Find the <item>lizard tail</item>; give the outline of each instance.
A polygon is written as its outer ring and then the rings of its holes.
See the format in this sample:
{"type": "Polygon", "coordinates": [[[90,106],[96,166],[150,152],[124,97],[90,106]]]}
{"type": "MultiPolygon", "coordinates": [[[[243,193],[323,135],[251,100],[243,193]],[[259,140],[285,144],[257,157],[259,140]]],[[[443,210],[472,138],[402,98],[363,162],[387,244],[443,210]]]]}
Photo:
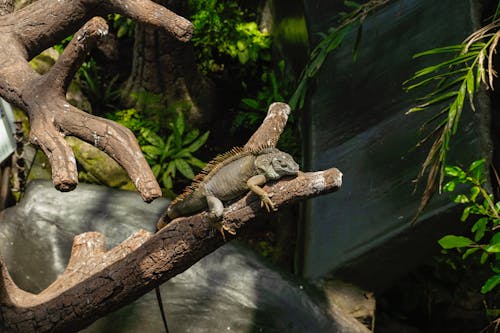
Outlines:
{"type": "Polygon", "coordinates": [[[158,231],[165,227],[171,220],[167,214],[167,212],[165,212],[160,218],[158,221],[156,225],[157,231],[158,231]]]}

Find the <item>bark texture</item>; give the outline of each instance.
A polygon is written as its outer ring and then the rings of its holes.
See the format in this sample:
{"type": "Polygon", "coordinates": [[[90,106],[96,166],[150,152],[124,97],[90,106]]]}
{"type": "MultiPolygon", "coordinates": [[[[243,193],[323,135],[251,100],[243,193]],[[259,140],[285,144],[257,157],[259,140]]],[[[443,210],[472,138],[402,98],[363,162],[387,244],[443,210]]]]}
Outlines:
{"type": "MultiPolygon", "coordinates": [[[[64,273],[51,285],[38,295],[28,293],[18,288],[11,279],[4,265],[0,262],[1,271],[0,294],[0,332],[72,332],[83,328],[102,316],[138,298],[163,282],[184,271],[205,256],[224,244],[222,236],[206,219],[205,212],[193,216],[175,219],[158,233],[153,235],[145,231],[139,231],[118,246],[106,252],[103,237],[100,233],[91,232],[80,235],[75,238],[71,257],[64,273]]],[[[324,171],[305,173],[300,173],[297,177],[284,179],[263,187],[269,194],[278,209],[298,201],[337,190],[341,185],[342,175],[339,170],[332,168],[324,171]]],[[[261,208],[259,198],[250,193],[226,208],[222,222],[225,229],[229,231],[226,235],[226,241],[242,233],[252,220],[268,214],[266,210],[261,208]]],[[[280,124],[286,123],[288,106],[282,103],[273,103],[266,118],[248,144],[261,145],[271,142],[276,142],[283,128],[280,124]]]]}
{"type": "MultiPolygon", "coordinates": [[[[164,104],[167,108],[185,113],[188,122],[195,127],[205,126],[209,123],[211,115],[214,109],[215,91],[212,82],[198,71],[192,44],[179,42],[163,30],[146,24],[138,24],[135,31],[133,64],[131,73],[123,93],[124,102],[127,107],[134,107],[141,109],[141,105],[130,99],[131,94],[144,90],[165,96],[164,104]]],[[[167,5],[178,13],[185,15],[189,12],[188,1],[178,0],[171,1],[155,0],[158,4],[167,5]]]]}
{"type": "Polygon", "coordinates": [[[63,139],[65,135],[72,135],[90,143],[103,150],[120,164],[130,176],[144,200],[150,201],[161,195],[161,190],[144,158],[133,134],[126,128],[116,123],[90,115],[70,105],[65,98],[65,93],[69,83],[88,52],[107,31],[106,21],[98,16],[114,12],[130,17],[147,25],[159,27],[180,41],[188,41],[192,34],[192,23],[150,0],[112,0],[108,1],[88,0],[39,0],[19,10],[0,17],[0,96],[28,113],[32,128],[29,141],[40,146],[48,157],[52,167],[54,185],[61,191],[72,190],[77,184],[76,162],[72,151],[63,139]],[[37,74],[30,66],[28,62],[32,57],[61,40],[71,33],[76,33],[74,38],[51,70],[43,75],[37,74]],[[74,27],[81,27],[77,32],[74,27]]]}

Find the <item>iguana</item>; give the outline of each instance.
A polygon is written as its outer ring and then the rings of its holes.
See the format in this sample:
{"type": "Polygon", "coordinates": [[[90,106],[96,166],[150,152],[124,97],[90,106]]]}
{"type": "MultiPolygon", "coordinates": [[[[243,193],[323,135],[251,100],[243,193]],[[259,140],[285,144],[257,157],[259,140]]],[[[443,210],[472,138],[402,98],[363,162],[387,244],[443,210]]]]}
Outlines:
{"type": "MultiPolygon", "coordinates": [[[[260,186],[271,180],[275,180],[288,175],[298,175],[299,167],[290,155],[272,147],[265,147],[257,150],[246,150],[242,148],[235,148],[226,153],[219,155],[209,163],[194,179],[192,184],[180,195],[171,202],[166,212],[157,223],[157,230],[161,229],[167,225],[169,221],[181,216],[188,216],[207,209],[210,221],[214,222],[222,218],[224,207],[223,202],[235,199],[250,190],[261,198],[261,206],[265,206],[268,211],[276,209],[268,195],[260,186]]],[[[169,333],[159,288],[155,287],[156,295],[166,332],[169,333]]],[[[221,231],[224,238],[223,228],[221,231]]]]}
{"type": "Polygon", "coordinates": [[[166,212],[158,222],[157,228],[161,229],[172,219],[182,216],[188,216],[208,209],[209,219],[213,221],[222,218],[224,207],[223,203],[241,196],[250,190],[261,198],[261,203],[268,211],[277,210],[268,195],[260,186],[271,180],[275,180],[287,175],[296,176],[300,168],[290,155],[275,148],[265,147],[254,150],[250,150],[242,148],[234,148],[228,152],[220,155],[214,159],[195,177],[191,186],[187,187],[185,191],[171,202],[166,212]]]}

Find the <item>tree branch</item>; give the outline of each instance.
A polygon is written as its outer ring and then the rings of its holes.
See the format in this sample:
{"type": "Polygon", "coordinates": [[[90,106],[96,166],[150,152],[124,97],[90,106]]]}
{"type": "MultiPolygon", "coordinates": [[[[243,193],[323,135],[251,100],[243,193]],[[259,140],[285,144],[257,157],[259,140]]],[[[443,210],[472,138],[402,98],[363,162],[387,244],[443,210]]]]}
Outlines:
{"type": "MultiPolygon", "coordinates": [[[[51,285],[37,296],[21,290],[15,285],[1,261],[0,310],[0,331],[19,332],[70,332],[79,330],[88,325],[98,318],[139,297],[165,281],[184,271],[205,256],[224,244],[223,236],[207,221],[205,212],[188,217],[181,217],[172,221],[158,233],[153,235],[145,231],[139,231],[122,243],[106,253],[102,234],[92,232],[76,236],[69,264],[64,273],[51,285]]],[[[266,185],[264,189],[272,199],[278,210],[286,206],[305,199],[335,191],[341,186],[342,173],[334,168],[319,172],[301,173],[295,178],[288,178],[266,185]]],[[[245,228],[251,225],[251,221],[269,214],[266,210],[261,208],[260,199],[252,193],[249,193],[226,208],[221,223],[228,232],[226,241],[244,232],[245,228]]],[[[282,103],[275,103],[270,106],[267,117],[259,128],[248,142],[247,146],[261,146],[270,142],[276,142],[287,120],[289,107],[282,103]]]]}
{"type": "MultiPolygon", "coordinates": [[[[99,317],[114,310],[120,306],[135,299],[148,292],[161,283],[184,271],[205,256],[224,244],[222,237],[206,220],[203,213],[188,217],[179,218],[171,222],[156,235],[143,231],[138,232],[110,251],[104,252],[103,236],[94,232],[83,234],[76,237],[68,267],[59,279],[38,295],[29,294],[17,288],[2,265],[3,284],[1,292],[0,316],[4,330],[16,332],[69,332],[83,328],[99,317]],[[54,322],[50,318],[58,318],[54,322]]],[[[341,174],[337,169],[333,168],[321,172],[303,173],[293,179],[285,179],[265,187],[278,209],[305,199],[337,190],[341,184],[341,174]]],[[[261,209],[259,198],[252,194],[248,194],[227,208],[222,223],[236,234],[240,234],[243,228],[250,225],[252,220],[268,214],[265,210],[261,209]]],[[[235,236],[227,235],[228,239],[235,236]]]]}
{"type": "Polygon", "coordinates": [[[71,149],[64,140],[64,136],[73,135],[103,150],[120,164],[127,172],[145,201],[150,201],[161,195],[161,190],[142,153],[133,134],[126,128],[114,122],[89,115],[69,104],[65,98],[65,92],[75,73],[83,61],[86,54],[107,31],[107,26],[104,20],[93,16],[117,12],[147,24],[162,28],[180,40],[187,41],[191,37],[193,28],[190,22],[165,8],[149,0],[110,0],[106,1],[94,0],[40,0],[20,10],[0,17],[0,70],[0,96],[28,113],[31,124],[30,141],[40,146],[49,159],[53,172],[52,178],[56,188],[62,191],[70,191],[78,184],[76,162],[71,149]],[[83,24],[51,70],[44,75],[39,75],[30,67],[28,60],[44,49],[58,42],[83,24]]]}

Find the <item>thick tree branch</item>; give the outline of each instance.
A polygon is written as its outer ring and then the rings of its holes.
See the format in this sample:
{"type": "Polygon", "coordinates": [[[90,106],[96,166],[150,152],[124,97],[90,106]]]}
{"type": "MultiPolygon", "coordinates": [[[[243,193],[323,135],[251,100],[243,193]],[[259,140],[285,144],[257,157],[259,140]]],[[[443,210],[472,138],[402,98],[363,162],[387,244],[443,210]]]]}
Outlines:
{"type": "MultiPolygon", "coordinates": [[[[76,237],[71,258],[65,273],[60,278],[39,295],[29,294],[17,288],[3,267],[3,284],[1,292],[0,312],[4,330],[19,332],[70,332],[86,326],[97,318],[146,293],[159,284],[182,272],[224,243],[221,234],[206,221],[204,213],[174,220],[154,236],[144,231],[140,231],[112,250],[105,252],[102,235],[95,233],[87,233],[76,237]],[[57,321],[50,320],[57,317],[57,321]]],[[[340,187],[342,175],[337,169],[333,168],[320,172],[302,173],[295,178],[285,179],[265,187],[266,191],[271,195],[276,206],[279,210],[288,205],[315,196],[335,191],[340,187]]],[[[250,225],[252,220],[269,214],[261,208],[259,198],[252,194],[247,195],[227,208],[222,223],[236,234],[240,234],[243,228],[250,225]]]]}
{"type": "MultiPolygon", "coordinates": [[[[106,253],[103,236],[98,233],[91,232],[76,237],[69,263],[64,273],[50,286],[38,295],[30,294],[20,289],[15,285],[1,261],[0,310],[0,331],[19,332],[70,332],[79,330],[104,315],[152,290],[153,288],[185,270],[220,246],[224,244],[223,236],[206,220],[206,213],[201,213],[193,216],[179,218],[172,221],[157,234],[153,235],[145,231],[139,231],[121,244],[106,253]]],[[[267,185],[263,189],[269,194],[278,210],[286,206],[305,199],[335,191],[341,186],[342,175],[339,170],[332,168],[324,171],[301,173],[295,178],[287,178],[267,185]]],[[[260,199],[250,192],[239,200],[226,207],[221,223],[226,231],[226,241],[244,232],[245,228],[251,225],[251,221],[270,214],[260,206],[260,199]]],[[[266,119],[249,141],[246,147],[259,146],[276,142],[287,120],[289,107],[282,103],[275,103],[270,106],[266,119]]]]}
{"type": "Polygon", "coordinates": [[[97,39],[108,32],[104,19],[93,16],[117,12],[147,24],[162,28],[180,40],[185,41],[191,37],[193,28],[190,22],[161,6],[149,0],[110,0],[106,1],[94,0],[40,0],[20,10],[0,17],[0,68],[0,95],[13,104],[23,109],[28,113],[32,127],[29,141],[40,146],[49,159],[53,172],[53,181],[56,188],[62,191],[72,190],[78,183],[76,164],[72,151],[65,141],[63,136],[72,135],[82,139],[102,149],[118,162],[128,173],[145,201],[150,201],[161,195],[160,187],[143,156],[134,136],[129,130],[116,123],[89,115],[69,105],[65,98],[65,92],[75,73],[83,61],[86,54],[96,43],[97,39]],[[71,42],[51,70],[43,76],[39,75],[30,67],[28,60],[46,48],[58,42],[82,25],[71,42]]]}

